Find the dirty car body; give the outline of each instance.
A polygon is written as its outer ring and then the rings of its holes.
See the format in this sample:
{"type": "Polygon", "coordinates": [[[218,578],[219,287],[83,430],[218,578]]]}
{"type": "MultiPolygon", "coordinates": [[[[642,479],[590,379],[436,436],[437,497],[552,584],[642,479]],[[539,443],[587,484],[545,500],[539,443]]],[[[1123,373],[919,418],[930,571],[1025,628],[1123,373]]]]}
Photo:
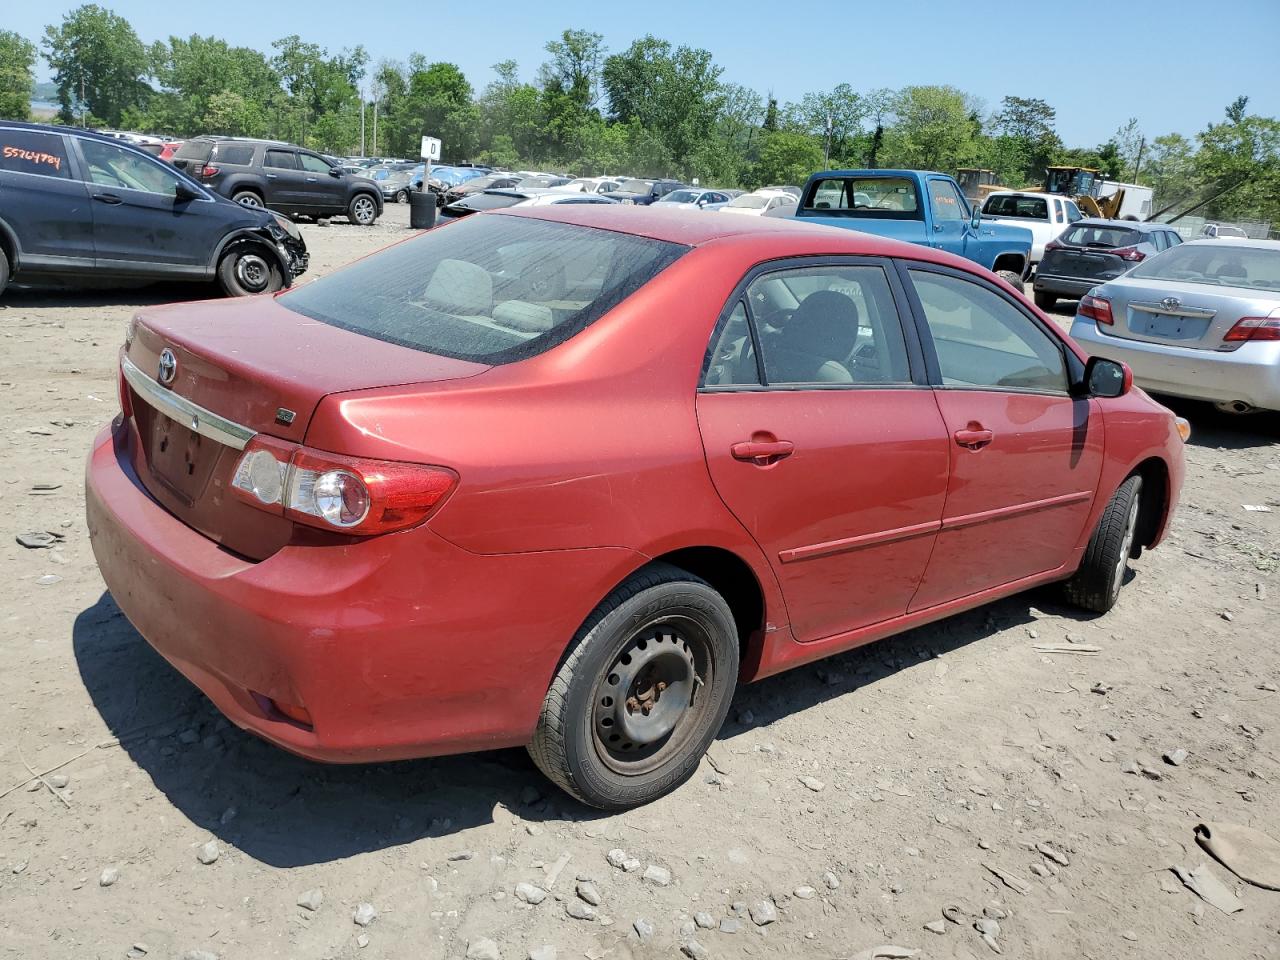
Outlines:
{"type": "MultiPolygon", "coordinates": [[[[1159,542],[1177,499],[1184,467],[1173,415],[1136,390],[1090,393],[1084,356],[1026,301],[964,260],[922,247],[770,218],[701,217],[604,205],[560,205],[481,214],[409,240],[281,297],[142,311],[120,355],[123,413],[97,436],[87,467],[87,511],[94,551],[113,597],[144,637],[239,725],[305,757],[347,763],[546,743],[548,710],[576,709],[579,673],[601,656],[600,683],[625,683],[633,655],[672,673],[625,698],[606,695],[557,733],[598,743],[580,760],[621,783],[615,796],[567,773],[552,779],[591,804],[625,807],[663,793],[688,777],[726,710],[734,682],[757,679],[1075,572],[1115,490],[1140,476],[1151,494],[1135,512],[1133,552],[1159,542]],[[610,725],[636,728],[636,745],[660,759],[685,720],[664,728],[662,690],[684,689],[689,712],[715,693],[696,737],[649,788],[628,794],[627,760],[611,744],[610,725]],[[600,637],[631,628],[602,614],[665,592],[675,605],[611,667],[600,637]],[[1008,347],[984,353],[952,319],[1010,324],[1008,347]],[[697,694],[689,669],[712,691],[697,694]]],[[[534,754],[544,771],[561,761],[541,747],[534,754]]]]}

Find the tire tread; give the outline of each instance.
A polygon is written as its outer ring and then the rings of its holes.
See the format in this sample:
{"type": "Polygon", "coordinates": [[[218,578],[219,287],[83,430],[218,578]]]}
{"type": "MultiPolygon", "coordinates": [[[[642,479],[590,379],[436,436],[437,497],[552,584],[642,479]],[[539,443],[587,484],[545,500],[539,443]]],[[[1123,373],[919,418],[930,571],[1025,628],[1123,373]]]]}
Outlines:
{"type": "Polygon", "coordinates": [[[1117,490],[1108,503],[1090,539],[1076,574],[1063,585],[1064,594],[1069,602],[1084,609],[1105,614],[1114,605],[1115,599],[1111,590],[1111,578],[1114,574],[1116,555],[1123,541],[1130,506],[1134,496],[1138,496],[1141,488],[1141,476],[1134,475],[1129,477],[1117,490]]]}

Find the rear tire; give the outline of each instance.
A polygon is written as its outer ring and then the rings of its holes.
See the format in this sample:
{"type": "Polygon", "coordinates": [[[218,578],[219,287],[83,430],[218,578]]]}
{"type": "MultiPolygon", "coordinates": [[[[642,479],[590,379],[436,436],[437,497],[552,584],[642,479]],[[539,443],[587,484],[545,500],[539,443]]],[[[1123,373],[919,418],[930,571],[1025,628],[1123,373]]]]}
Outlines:
{"type": "Polygon", "coordinates": [[[1034,301],[1036,306],[1045,311],[1051,311],[1056,304],[1058,300],[1057,296],[1051,293],[1037,291],[1034,294],[1034,301]]]}
{"type": "Polygon", "coordinates": [[[1141,501],[1142,478],[1136,475],[1128,478],[1117,490],[1108,503],[1086,548],[1082,562],[1076,574],[1064,584],[1064,593],[1069,602],[1084,609],[1099,613],[1107,613],[1117,601],[1129,560],[1133,553],[1141,501]]]}
{"type": "Polygon", "coordinates": [[[257,244],[242,244],[228,251],[219,262],[218,277],[221,288],[227,296],[237,297],[276,292],[283,287],[283,273],[272,255],[257,244]]]}
{"type": "Polygon", "coordinates": [[[350,202],[348,213],[349,220],[354,224],[365,226],[370,226],[374,224],[378,215],[376,203],[370,195],[365,193],[359,193],[350,202]]]}
{"type": "Polygon", "coordinates": [[[255,191],[251,190],[242,190],[234,193],[231,199],[240,205],[252,208],[263,208],[265,205],[262,196],[255,191]]]}
{"type": "Polygon", "coordinates": [[[1013,271],[1005,270],[998,270],[995,274],[1015,288],[1014,289],[1020,292],[1024,292],[1024,286],[1021,274],[1013,271]]]}
{"type": "Polygon", "coordinates": [[[723,598],[708,583],[672,565],[656,564],[630,577],[599,604],[578,632],[548,691],[528,753],[548,778],[581,802],[605,810],[624,810],[656,800],[689,779],[723,722],[735,689],[739,662],[738,640],[733,615],[723,598]]]}
{"type": "Polygon", "coordinates": [[[9,280],[10,274],[10,267],[8,259],[4,251],[0,248],[0,294],[3,294],[9,280]]]}
{"type": "Polygon", "coordinates": [[[406,189],[400,189],[395,195],[395,202],[400,203],[410,203],[410,198],[409,191],[406,189]]]}

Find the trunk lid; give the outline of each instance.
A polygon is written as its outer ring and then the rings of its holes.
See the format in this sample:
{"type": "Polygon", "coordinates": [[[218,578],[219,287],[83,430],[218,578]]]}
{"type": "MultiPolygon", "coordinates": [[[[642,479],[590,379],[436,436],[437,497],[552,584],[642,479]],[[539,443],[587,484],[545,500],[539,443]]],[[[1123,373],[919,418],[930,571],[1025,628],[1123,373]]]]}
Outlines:
{"type": "Polygon", "coordinates": [[[257,509],[230,493],[230,482],[245,439],[254,432],[301,444],[316,406],[329,394],[376,387],[471,377],[488,369],[485,365],[456,360],[396,345],[331,326],[286,309],[269,296],[244,299],[178,304],[138,314],[122,360],[132,365],[130,455],[136,473],[148,492],[179,519],[236,553],[251,559],[264,559],[293,537],[293,523],[257,509]],[[175,369],[168,384],[161,375],[161,354],[171,353],[175,369]]]}
{"type": "Polygon", "coordinates": [[[1243,317],[1268,317],[1279,305],[1275,296],[1260,296],[1258,289],[1194,284],[1186,282],[1128,277],[1100,293],[1111,301],[1115,324],[1106,332],[1121,338],[1194,349],[1228,352],[1240,348],[1240,342],[1224,342],[1224,336],[1243,317]]]}

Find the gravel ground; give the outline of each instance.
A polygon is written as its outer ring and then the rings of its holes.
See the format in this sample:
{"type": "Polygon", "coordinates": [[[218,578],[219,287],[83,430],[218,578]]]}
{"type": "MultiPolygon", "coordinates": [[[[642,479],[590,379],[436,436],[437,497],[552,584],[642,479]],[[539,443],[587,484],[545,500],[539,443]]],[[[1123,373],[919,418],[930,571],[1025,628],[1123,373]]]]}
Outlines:
{"type": "MultiPolygon", "coordinates": [[[[1240,897],[1244,910],[1229,915],[1198,899],[1169,870],[1207,862],[1191,833],[1199,821],[1234,822],[1280,834],[1280,652],[1275,641],[1280,603],[1280,416],[1225,419],[1201,404],[1176,405],[1195,427],[1182,506],[1167,545],[1143,557],[1112,614],[1089,619],[1060,604],[1052,588],[1033,592],[740,690],[729,722],[694,779],[671,797],[620,817],[578,807],[543,781],[521,750],[369,767],[325,767],[294,758],[235,729],[138,637],[105,593],[84,530],[81,470],[92,435],[116,410],[113,365],[127,318],[140,305],[207,295],[197,288],[95,293],[6,292],[0,306],[4,361],[0,371],[0,502],[9,518],[0,561],[0,956],[19,958],[485,958],[741,956],[980,958],[1280,958],[1280,894],[1238,882],[1217,863],[1209,869],[1240,897]],[[24,549],[16,535],[49,530],[61,538],[53,549],[24,549]],[[1100,647],[1099,653],[1041,654],[1035,643],[1100,647]],[[42,785],[24,780],[63,763],[42,785]]],[[[407,234],[407,207],[393,205],[375,228],[304,225],[314,277],[407,234]]]]}

